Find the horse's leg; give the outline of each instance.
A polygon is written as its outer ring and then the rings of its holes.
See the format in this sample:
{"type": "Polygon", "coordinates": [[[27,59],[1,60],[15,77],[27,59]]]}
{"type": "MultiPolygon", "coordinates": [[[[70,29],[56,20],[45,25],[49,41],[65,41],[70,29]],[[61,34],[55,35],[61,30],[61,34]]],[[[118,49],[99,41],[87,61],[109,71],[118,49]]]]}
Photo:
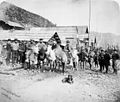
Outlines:
{"type": "Polygon", "coordinates": [[[92,64],[93,63],[89,62],[90,69],[91,71],[92,64]]]}
{"type": "Polygon", "coordinates": [[[50,62],[50,71],[52,71],[52,62],[50,60],[49,64],[50,62]]]}
{"type": "Polygon", "coordinates": [[[55,71],[56,70],[57,64],[56,59],[53,63],[53,67],[55,71]]]}
{"type": "Polygon", "coordinates": [[[41,70],[41,65],[42,67],[41,62],[41,61],[39,59],[39,65],[41,70]]]}
{"type": "Polygon", "coordinates": [[[58,60],[56,60],[56,69],[58,69],[58,60]]]}
{"type": "Polygon", "coordinates": [[[73,62],[73,69],[77,68],[76,67],[76,64],[74,60],[73,62]]]}
{"type": "Polygon", "coordinates": [[[41,68],[41,60],[39,58],[38,60],[37,67],[39,71],[41,68]]]}
{"type": "Polygon", "coordinates": [[[76,71],[77,69],[78,71],[78,62],[75,61],[74,64],[75,62],[75,66],[74,66],[76,71]]]}
{"type": "Polygon", "coordinates": [[[39,66],[40,64],[38,59],[37,63],[37,67],[39,70],[39,66]]]}
{"type": "Polygon", "coordinates": [[[43,68],[44,64],[44,61],[41,61],[41,65],[43,68]]]}
{"type": "Polygon", "coordinates": [[[64,75],[65,69],[65,62],[62,62],[62,71],[64,75]]]}
{"type": "Polygon", "coordinates": [[[82,61],[78,62],[80,63],[80,66],[82,70],[82,61]]]}
{"type": "Polygon", "coordinates": [[[82,61],[80,61],[80,66],[82,70],[82,61]]]}
{"type": "Polygon", "coordinates": [[[55,71],[55,61],[52,61],[52,71],[55,71]]]}
{"type": "Polygon", "coordinates": [[[83,68],[84,70],[85,63],[83,60],[82,64],[83,62],[83,68]]]}
{"type": "Polygon", "coordinates": [[[31,69],[30,60],[29,58],[28,67],[29,71],[31,69]]]}

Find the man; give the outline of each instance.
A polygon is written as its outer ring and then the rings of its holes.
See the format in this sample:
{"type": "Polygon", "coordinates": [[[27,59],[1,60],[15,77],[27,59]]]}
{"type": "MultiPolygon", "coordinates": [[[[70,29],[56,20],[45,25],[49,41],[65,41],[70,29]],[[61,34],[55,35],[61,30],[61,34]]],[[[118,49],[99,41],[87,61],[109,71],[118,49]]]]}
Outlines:
{"type": "Polygon", "coordinates": [[[101,73],[104,69],[104,50],[101,50],[100,54],[99,55],[98,62],[99,60],[100,71],[101,73]]]}
{"type": "Polygon", "coordinates": [[[68,39],[66,42],[66,47],[65,45],[64,49],[67,55],[68,59],[68,64],[70,64],[72,55],[72,50],[73,50],[71,46],[70,45],[70,41],[68,39]]]}
{"type": "Polygon", "coordinates": [[[9,65],[10,63],[11,58],[12,56],[12,52],[11,41],[12,40],[8,39],[6,47],[7,53],[6,64],[9,65]]]}
{"type": "Polygon", "coordinates": [[[117,74],[117,63],[116,62],[120,57],[117,51],[118,50],[114,50],[114,51],[112,55],[112,66],[115,74],[117,74]]]}
{"type": "Polygon", "coordinates": [[[98,57],[98,52],[95,52],[94,59],[95,67],[98,67],[98,61],[99,55],[98,57]]]}
{"type": "Polygon", "coordinates": [[[85,67],[85,62],[87,55],[84,49],[81,49],[81,50],[78,54],[79,59],[80,63],[81,66],[82,64],[82,69],[86,68],[85,67]]]}
{"type": "Polygon", "coordinates": [[[108,68],[110,64],[110,56],[108,52],[109,51],[105,51],[104,58],[104,64],[106,69],[106,73],[108,73],[108,68]]]}
{"type": "Polygon", "coordinates": [[[19,44],[19,55],[20,59],[19,57],[19,62],[22,63],[22,67],[23,67],[25,62],[25,58],[26,46],[24,41],[21,41],[19,44]]]}
{"type": "Polygon", "coordinates": [[[39,41],[37,45],[39,49],[39,51],[42,49],[47,50],[47,47],[43,41],[43,39],[39,39],[39,41]]]}
{"type": "Polygon", "coordinates": [[[88,62],[91,70],[92,66],[92,53],[93,52],[89,51],[88,56],[87,55],[88,58],[88,62]]]}
{"type": "Polygon", "coordinates": [[[14,42],[10,45],[12,45],[12,64],[18,63],[18,54],[19,44],[17,39],[14,39],[14,42]]]}

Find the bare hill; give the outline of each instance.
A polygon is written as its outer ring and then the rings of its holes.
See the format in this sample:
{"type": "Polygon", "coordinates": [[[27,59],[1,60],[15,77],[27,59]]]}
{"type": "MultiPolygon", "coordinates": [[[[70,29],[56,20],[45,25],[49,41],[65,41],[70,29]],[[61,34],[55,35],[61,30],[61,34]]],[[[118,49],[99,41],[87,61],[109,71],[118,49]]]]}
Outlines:
{"type": "Polygon", "coordinates": [[[0,20],[2,20],[6,22],[10,21],[13,22],[17,23],[23,26],[24,27],[26,27],[26,25],[30,27],[51,27],[55,26],[53,23],[43,17],[38,15],[25,10],[21,8],[9,3],[4,1],[4,3],[3,1],[0,5],[0,20]]]}
{"type": "Polygon", "coordinates": [[[108,44],[111,45],[116,46],[117,44],[120,48],[120,35],[116,35],[111,33],[101,33],[95,32],[91,32],[92,36],[93,34],[92,38],[93,40],[96,36],[97,42],[98,45],[104,47],[105,49],[108,44]]]}

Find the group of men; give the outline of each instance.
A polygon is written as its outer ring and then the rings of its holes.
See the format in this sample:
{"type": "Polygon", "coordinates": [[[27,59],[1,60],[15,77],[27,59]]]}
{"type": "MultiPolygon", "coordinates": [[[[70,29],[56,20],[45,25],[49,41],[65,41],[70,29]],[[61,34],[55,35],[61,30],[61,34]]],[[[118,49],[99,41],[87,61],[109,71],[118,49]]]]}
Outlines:
{"type": "Polygon", "coordinates": [[[11,62],[13,66],[18,63],[23,65],[25,63],[26,57],[26,52],[29,50],[33,50],[36,45],[40,51],[41,47],[42,48],[46,50],[47,48],[44,42],[43,43],[43,39],[39,39],[39,41],[37,42],[33,40],[27,41],[21,41],[17,39],[14,39],[13,41],[9,39],[8,38],[6,45],[5,44],[4,49],[8,50],[7,51],[6,63],[8,66],[11,62]]]}
{"type": "MultiPolygon", "coordinates": [[[[33,50],[36,45],[38,47],[39,57],[38,55],[38,60],[40,59],[39,56],[44,56],[44,57],[46,56],[42,55],[44,51],[48,50],[47,49],[47,45],[48,43],[43,42],[43,39],[39,39],[39,41],[29,40],[31,41],[21,41],[17,39],[12,40],[8,39],[5,47],[4,47],[7,51],[6,63],[8,66],[11,62],[13,66],[14,65],[17,63],[24,65],[26,58],[26,52],[29,50],[33,50]]],[[[78,54],[77,54],[79,58],[79,61],[82,62],[83,62],[83,68],[84,66],[84,62],[86,61],[86,57],[89,59],[87,60],[90,66],[90,68],[92,67],[91,58],[95,59],[93,60],[96,67],[100,66],[100,72],[102,72],[106,67],[106,73],[108,73],[108,70],[110,65],[110,61],[112,58],[112,66],[115,74],[116,73],[117,73],[116,63],[117,61],[120,57],[118,53],[117,54],[117,50],[114,50],[112,54],[108,53],[108,51],[107,50],[94,51],[95,52],[94,56],[92,55],[91,54],[92,51],[88,51],[82,48],[81,49],[81,50],[76,49],[78,50],[78,54]]],[[[67,40],[65,46],[60,45],[62,49],[66,52],[68,59],[68,63],[69,65],[71,61],[73,48],[70,45],[70,41],[67,40]]],[[[57,43],[53,43],[56,41],[52,41],[54,42],[51,44],[55,44],[57,43]]]]}
{"type": "Polygon", "coordinates": [[[117,50],[115,48],[111,54],[110,54],[108,50],[103,51],[105,50],[100,50],[100,52],[99,53],[95,53],[94,62],[95,62],[95,66],[99,67],[98,66],[99,64],[100,68],[100,72],[101,72],[105,71],[103,70],[106,69],[105,73],[108,73],[109,67],[111,64],[113,69],[113,70],[116,75],[117,73],[117,59],[118,61],[120,57],[117,50]],[[113,63],[110,63],[111,62],[113,63]]]}
{"type": "MultiPolygon", "coordinates": [[[[39,39],[39,41],[32,40],[28,41],[23,41],[16,39],[12,40],[10,39],[9,38],[4,46],[3,45],[4,50],[8,51],[7,52],[6,63],[8,66],[11,62],[13,66],[18,63],[23,65],[25,62],[27,58],[27,53],[30,51],[35,51],[33,52],[38,53],[38,61],[41,57],[41,56],[45,57],[45,54],[44,54],[47,50],[48,44],[53,45],[58,43],[54,40],[51,42],[53,43],[49,42],[44,42],[44,40],[43,39],[39,39]],[[34,48],[38,48],[38,52],[36,49],[34,48]]],[[[62,49],[66,52],[68,53],[66,53],[69,60],[68,62],[70,63],[71,54],[72,50],[72,47],[70,45],[70,41],[67,40],[66,42],[66,46],[60,45],[62,49]]]]}

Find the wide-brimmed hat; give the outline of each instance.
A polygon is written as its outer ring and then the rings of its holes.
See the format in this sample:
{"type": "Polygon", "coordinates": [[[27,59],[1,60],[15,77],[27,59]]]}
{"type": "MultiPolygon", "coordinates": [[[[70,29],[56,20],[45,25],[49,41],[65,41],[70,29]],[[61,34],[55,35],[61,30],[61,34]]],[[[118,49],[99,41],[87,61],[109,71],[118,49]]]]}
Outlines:
{"type": "Polygon", "coordinates": [[[41,39],[40,37],[39,41],[43,41],[42,37],[41,39]]]}
{"type": "Polygon", "coordinates": [[[114,51],[117,51],[115,48],[114,51]]]}
{"type": "Polygon", "coordinates": [[[16,39],[15,37],[14,41],[18,41],[17,37],[16,39]]]}
{"type": "Polygon", "coordinates": [[[11,39],[8,39],[8,41],[11,41],[11,39]]]}
{"type": "Polygon", "coordinates": [[[66,43],[70,43],[69,39],[68,41],[67,39],[66,43]]]}

